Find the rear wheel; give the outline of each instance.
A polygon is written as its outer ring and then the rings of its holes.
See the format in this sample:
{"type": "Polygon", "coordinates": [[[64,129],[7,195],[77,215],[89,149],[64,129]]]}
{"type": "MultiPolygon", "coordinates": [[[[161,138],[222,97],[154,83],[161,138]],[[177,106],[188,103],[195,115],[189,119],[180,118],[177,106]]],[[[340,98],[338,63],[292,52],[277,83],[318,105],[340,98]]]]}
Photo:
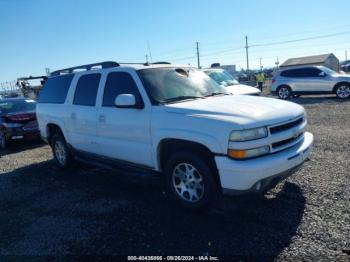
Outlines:
{"type": "Polygon", "coordinates": [[[341,99],[345,99],[350,97],[350,85],[348,84],[341,84],[337,86],[335,90],[336,96],[341,99]]]}
{"type": "Polygon", "coordinates": [[[0,149],[5,149],[6,147],[6,138],[5,134],[1,131],[0,132],[0,149]]]}
{"type": "Polygon", "coordinates": [[[292,89],[291,91],[290,87],[286,86],[282,86],[277,89],[277,94],[279,98],[285,100],[290,98],[292,94],[292,89]]]}
{"type": "Polygon", "coordinates": [[[69,167],[72,163],[74,158],[70,151],[64,138],[61,134],[58,133],[53,136],[51,144],[54,157],[55,160],[59,167],[64,168],[65,168],[69,167]]]}
{"type": "Polygon", "coordinates": [[[218,191],[218,187],[214,179],[215,171],[210,166],[207,161],[198,154],[183,151],[175,153],[170,157],[165,166],[166,183],[167,191],[170,196],[175,202],[184,207],[194,210],[198,210],[207,208],[215,201],[218,191]]]}

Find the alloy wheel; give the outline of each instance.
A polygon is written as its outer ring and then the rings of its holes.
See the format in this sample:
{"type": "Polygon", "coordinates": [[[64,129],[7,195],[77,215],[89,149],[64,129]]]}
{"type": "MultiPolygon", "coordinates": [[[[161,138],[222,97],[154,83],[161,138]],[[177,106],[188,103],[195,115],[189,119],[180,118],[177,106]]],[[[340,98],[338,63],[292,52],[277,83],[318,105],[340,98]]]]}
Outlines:
{"type": "Polygon", "coordinates": [[[278,92],[279,97],[282,99],[286,99],[290,96],[290,92],[289,88],[285,87],[281,87],[278,92]]]}
{"type": "Polygon", "coordinates": [[[350,87],[346,85],[341,85],[343,86],[339,86],[336,91],[337,96],[341,98],[346,98],[350,97],[350,87]]]}
{"type": "Polygon", "coordinates": [[[175,190],[179,197],[186,201],[191,203],[196,202],[202,199],[204,195],[204,184],[203,177],[196,168],[192,165],[188,163],[180,163],[175,167],[173,172],[172,177],[173,186],[175,190]]]}
{"type": "Polygon", "coordinates": [[[57,140],[55,143],[54,149],[54,153],[57,160],[61,166],[64,166],[66,164],[67,154],[65,147],[62,141],[57,140]]]}

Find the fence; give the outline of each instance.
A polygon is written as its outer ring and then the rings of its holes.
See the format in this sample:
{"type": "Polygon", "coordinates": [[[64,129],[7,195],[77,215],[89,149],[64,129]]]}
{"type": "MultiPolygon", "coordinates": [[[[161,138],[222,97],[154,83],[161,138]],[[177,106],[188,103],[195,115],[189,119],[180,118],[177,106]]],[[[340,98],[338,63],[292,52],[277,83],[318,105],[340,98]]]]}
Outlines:
{"type": "Polygon", "coordinates": [[[0,83],[0,95],[12,94],[17,93],[15,94],[20,94],[21,92],[20,88],[16,85],[17,80],[13,80],[13,81],[4,82],[0,83]]]}

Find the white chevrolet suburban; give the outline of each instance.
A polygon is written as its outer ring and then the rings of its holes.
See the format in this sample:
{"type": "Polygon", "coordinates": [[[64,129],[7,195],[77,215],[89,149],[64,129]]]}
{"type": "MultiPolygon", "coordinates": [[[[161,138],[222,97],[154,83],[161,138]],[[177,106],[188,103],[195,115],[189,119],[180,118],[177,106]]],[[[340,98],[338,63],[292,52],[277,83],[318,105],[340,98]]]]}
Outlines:
{"type": "Polygon", "coordinates": [[[208,207],[220,193],[229,194],[264,192],[275,186],[278,182],[296,172],[309,155],[313,142],[313,135],[305,131],[307,123],[305,111],[302,107],[294,103],[268,98],[230,94],[207,75],[195,68],[162,63],[154,64],[124,64],[113,62],[104,62],[59,70],[52,73],[46,82],[39,96],[37,107],[37,115],[41,135],[52,147],[55,160],[60,167],[68,167],[74,159],[134,170],[141,175],[156,175],[164,177],[168,194],[182,206],[193,209],[208,207]]]}

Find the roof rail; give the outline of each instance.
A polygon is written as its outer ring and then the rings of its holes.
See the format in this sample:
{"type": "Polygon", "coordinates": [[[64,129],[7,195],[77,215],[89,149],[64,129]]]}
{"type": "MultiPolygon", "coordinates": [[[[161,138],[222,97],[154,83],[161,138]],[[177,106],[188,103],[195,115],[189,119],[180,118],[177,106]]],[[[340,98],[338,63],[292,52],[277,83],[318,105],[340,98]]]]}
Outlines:
{"type": "Polygon", "coordinates": [[[51,73],[50,76],[58,76],[62,74],[65,74],[74,73],[75,70],[80,69],[85,69],[86,71],[90,70],[94,67],[100,66],[101,68],[105,68],[118,67],[119,65],[119,63],[112,61],[107,61],[103,62],[97,63],[82,65],[74,67],[67,68],[59,70],[57,70],[51,73]]]}
{"type": "Polygon", "coordinates": [[[161,62],[157,62],[151,63],[155,65],[160,64],[169,64],[167,65],[172,64],[170,62],[160,61],[161,62]]]}

